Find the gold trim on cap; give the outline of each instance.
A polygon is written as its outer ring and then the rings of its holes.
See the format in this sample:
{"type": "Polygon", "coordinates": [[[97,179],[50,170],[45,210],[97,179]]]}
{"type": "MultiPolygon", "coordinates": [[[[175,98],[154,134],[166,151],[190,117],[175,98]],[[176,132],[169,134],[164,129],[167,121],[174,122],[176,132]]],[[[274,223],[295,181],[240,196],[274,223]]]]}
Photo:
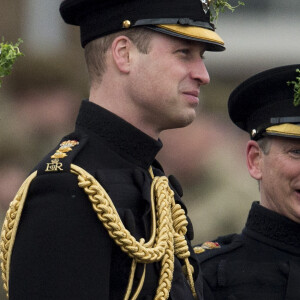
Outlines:
{"type": "Polygon", "coordinates": [[[285,123],[286,124],[275,125],[267,128],[266,131],[268,133],[275,135],[284,135],[294,137],[292,136],[299,137],[300,137],[300,125],[285,123]]]}
{"type": "Polygon", "coordinates": [[[211,30],[200,27],[194,26],[171,25],[155,25],[158,27],[181,35],[197,39],[204,40],[217,43],[223,46],[224,42],[219,35],[215,32],[211,30]]]}

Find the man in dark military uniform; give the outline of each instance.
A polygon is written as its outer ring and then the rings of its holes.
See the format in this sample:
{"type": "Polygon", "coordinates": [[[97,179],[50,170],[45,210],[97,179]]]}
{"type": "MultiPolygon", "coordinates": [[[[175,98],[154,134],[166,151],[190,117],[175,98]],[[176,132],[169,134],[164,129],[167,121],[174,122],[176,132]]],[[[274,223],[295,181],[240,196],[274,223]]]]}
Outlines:
{"type": "Polygon", "coordinates": [[[163,145],[158,138],[161,131],[188,125],[194,118],[201,86],[210,82],[203,60],[204,51],[224,51],[224,43],[214,30],[214,26],[210,22],[209,3],[205,0],[148,1],[140,0],[123,1],[119,0],[66,0],[61,3],[60,11],[63,18],[67,23],[80,26],[82,46],[84,47],[91,84],[89,101],[83,101],[76,123],[75,131],[62,139],[58,146],[43,159],[24,183],[11,205],[3,227],[1,250],[3,279],[10,300],[51,300],[150,299],[202,299],[202,284],[198,265],[190,244],[192,237],[191,223],[185,217],[186,210],[180,198],[181,190],[175,179],[170,177],[170,188],[162,168],[154,158],[163,145]]]}
{"type": "Polygon", "coordinates": [[[213,242],[209,242],[195,248],[204,276],[204,299],[241,300],[261,300],[265,299],[280,300],[286,299],[293,300],[300,299],[299,275],[300,271],[300,105],[293,100],[300,99],[300,76],[297,70],[300,65],[289,65],[268,70],[252,77],[244,82],[235,89],[230,96],[228,105],[230,117],[236,125],[250,134],[251,139],[247,144],[247,164],[250,175],[259,182],[259,186],[261,197],[260,202],[253,203],[244,229],[241,234],[235,234],[222,237],[213,242]]]}

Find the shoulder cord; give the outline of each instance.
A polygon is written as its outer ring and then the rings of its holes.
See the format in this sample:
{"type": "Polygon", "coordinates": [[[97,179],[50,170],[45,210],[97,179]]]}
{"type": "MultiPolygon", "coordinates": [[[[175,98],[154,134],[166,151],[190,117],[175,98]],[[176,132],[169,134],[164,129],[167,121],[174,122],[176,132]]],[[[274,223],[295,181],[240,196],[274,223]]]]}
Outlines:
{"type": "Polygon", "coordinates": [[[37,170],[26,179],[19,189],[15,197],[12,202],[11,202],[4,221],[1,233],[0,253],[2,276],[4,290],[7,292],[7,299],[9,296],[8,294],[9,280],[10,262],[12,250],[16,235],[23,208],[29,187],[31,182],[37,175],[37,170]]]}
{"type": "MultiPolygon", "coordinates": [[[[153,179],[151,189],[152,213],[152,235],[150,239],[146,244],[143,238],[138,242],[124,226],[109,196],[103,188],[95,178],[83,169],[71,163],[71,172],[77,175],[80,188],[84,189],[90,200],[93,208],[99,218],[107,230],[109,235],[122,250],[130,256],[133,260],[128,286],[124,300],[129,299],[131,292],[136,264],[139,263],[147,264],[148,263],[161,262],[160,278],[155,298],[161,300],[168,299],[172,281],[174,268],[174,254],[179,258],[184,260],[188,281],[193,294],[196,299],[197,296],[195,290],[193,278],[193,268],[190,264],[188,258],[190,254],[185,238],[187,222],[184,211],[179,204],[175,204],[174,193],[169,187],[167,177],[154,177],[151,169],[150,172],[153,179]]],[[[8,297],[10,259],[15,238],[22,211],[31,181],[36,177],[37,172],[33,172],[23,183],[14,199],[11,203],[6,215],[1,234],[0,254],[2,274],[5,289],[8,297]]],[[[142,288],[145,277],[145,264],[144,271],[138,287],[135,293],[131,299],[136,299],[142,288]]]]}

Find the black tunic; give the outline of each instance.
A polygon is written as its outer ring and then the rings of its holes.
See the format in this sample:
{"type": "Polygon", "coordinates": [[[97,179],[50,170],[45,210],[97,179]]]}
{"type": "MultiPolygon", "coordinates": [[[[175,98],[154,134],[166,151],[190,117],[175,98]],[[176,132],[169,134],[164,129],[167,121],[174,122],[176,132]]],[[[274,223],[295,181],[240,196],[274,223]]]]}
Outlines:
{"type": "Polygon", "coordinates": [[[205,284],[204,293],[205,300],[215,299],[232,300],[300,300],[300,224],[296,223],[285,217],[267,209],[261,206],[258,202],[254,202],[249,214],[246,225],[241,234],[235,234],[219,238],[216,240],[222,248],[209,250],[197,255],[203,272],[205,284]]]}
{"type": "MultiPolygon", "coordinates": [[[[145,236],[146,242],[150,236],[151,213],[150,194],[151,178],[148,171],[149,166],[153,165],[155,175],[164,175],[162,169],[155,160],[155,156],[162,146],[161,142],[154,140],[117,116],[93,103],[83,101],[76,123],[75,131],[61,140],[76,140],[80,142],[63,160],[62,172],[46,172],[46,167],[57,147],[37,165],[38,175],[31,184],[20,222],[12,255],[9,286],[10,300],[72,300],[76,299],[85,300],[123,299],[127,285],[132,261],[113,241],[96,215],[86,194],[78,185],[77,177],[69,171],[71,163],[80,166],[96,178],[107,191],[127,229],[138,239],[145,236]]],[[[170,299],[193,299],[190,289],[181,269],[181,262],[176,258],[173,284],[170,294],[170,299]]],[[[153,299],[158,283],[160,263],[147,264],[145,283],[138,299],[153,299]]],[[[194,276],[199,295],[201,295],[201,283],[196,258],[190,258],[195,270],[194,276]]],[[[142,268],[138,264],[133,292],[138,284],[142,268]]],[[[176,200],[185,208],[175,191],[176,200]]],[[[190,224],[188,237],[192,236],[190,224]]]]}

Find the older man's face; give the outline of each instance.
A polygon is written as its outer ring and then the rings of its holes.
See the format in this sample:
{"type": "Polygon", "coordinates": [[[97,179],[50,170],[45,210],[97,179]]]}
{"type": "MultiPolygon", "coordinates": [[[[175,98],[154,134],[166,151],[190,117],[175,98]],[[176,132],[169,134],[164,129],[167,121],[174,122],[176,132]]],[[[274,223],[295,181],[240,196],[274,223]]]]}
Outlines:
{"type": "Polygon", "coordinates": [[[261,180],[260,184],[261,194],[261,204],[266,207],[280,214],[285,216],[294,221],[300,223],[300,139],[292,138],[273,137],[271,143],[270,152],[266,154],[261,153],[260,163],[261,173],[261,180]]]}

